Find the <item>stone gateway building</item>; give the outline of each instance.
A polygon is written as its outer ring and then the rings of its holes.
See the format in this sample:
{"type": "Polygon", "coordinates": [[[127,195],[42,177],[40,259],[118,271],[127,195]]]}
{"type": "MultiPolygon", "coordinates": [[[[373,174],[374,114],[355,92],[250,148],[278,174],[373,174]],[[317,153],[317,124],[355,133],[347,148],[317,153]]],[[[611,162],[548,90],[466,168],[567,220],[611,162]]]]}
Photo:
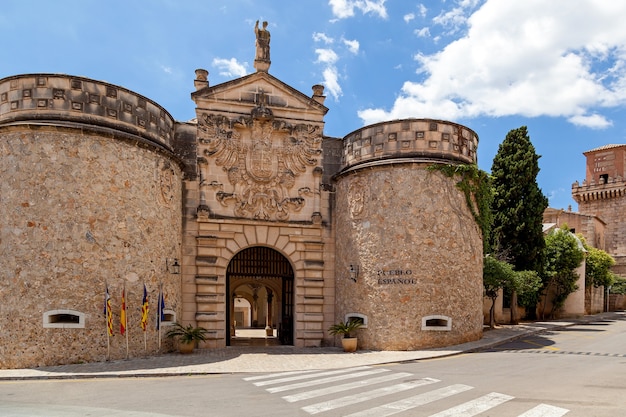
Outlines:
{"type": "Polygon", "coordinates": [[[172,348],[164,333],[172,322],[202,326],[210,332],[202,348],[219,348],[240,343],[243,329],[261,329],[265,341],[301,347],[330,346],[339,342],[326,331],[332,324],[356,317],[365,324],[358,332],[360,349],[406,350],[463,343],[482,337],[482,243],[480,230],[455,179],[427,167],[436,164],[475,164],[478,138],[471,129],[451,122],[419,118],[386,122],[360,128],[340,138],[324,136],[324,88],[316,84],[308,96],[270,75],[269,34],[257,26],[256,72],[222,84],[210,85],[206,70],[197,70],[191,99],[196,103],[196,117],[186,123],[174,120],[167,110],[148,98],[119,86],[78,76],[51,74],[18,75],[0,79],[0,368],[15,368],[142,356],[172,348]],[[113,310],[113,335],[109,337],[104,310],[106,293],[113,310]],[[150,310],[145,331],[140,326],[145,287],[150,310]],[[128,323],[124,335],[119,334],[123,292],[128,323]]]}

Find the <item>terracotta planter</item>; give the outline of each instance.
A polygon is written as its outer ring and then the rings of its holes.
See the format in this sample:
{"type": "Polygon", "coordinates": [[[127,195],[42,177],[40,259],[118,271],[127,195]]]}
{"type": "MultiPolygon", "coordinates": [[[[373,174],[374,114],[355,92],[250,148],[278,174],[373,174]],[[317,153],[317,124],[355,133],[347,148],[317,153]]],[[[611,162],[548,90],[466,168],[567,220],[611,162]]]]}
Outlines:
{"type": "Polygon", "coordinates": [[[179,352],[183,354],[188,354],[193,352],[195,347],[195,341],[190,343],[185,343],[179,342],[178,344],[179,352]]]}
{"type": "Polygon", "coordinates": [[[341,339],[344,352],[355,352],[357,349],[357,338],[355,337],[351,338],[347,338],[345,337],[341,339]]]}

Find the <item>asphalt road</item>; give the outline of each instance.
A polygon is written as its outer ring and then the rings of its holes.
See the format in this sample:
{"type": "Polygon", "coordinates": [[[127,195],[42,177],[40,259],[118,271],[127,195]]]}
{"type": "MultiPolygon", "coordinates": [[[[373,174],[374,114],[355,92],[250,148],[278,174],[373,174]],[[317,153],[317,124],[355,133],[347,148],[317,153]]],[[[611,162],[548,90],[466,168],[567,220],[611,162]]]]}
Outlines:
{"type": "Polygon", "coordinates": [[[626,320],[592,322],[518,340],[484,352],[407,363],[334,370],[298,372],[287,375],[265,374],[242,374],[157,378],[136,378],[0,382],[0,416],[48,416],[53,417],[98,416],[252,416],[285,417],[319,415],[324,416],[383,416],[388,415],[453,417],[472,416],[575,417],[613,417],[626,416],[626,320]]]}

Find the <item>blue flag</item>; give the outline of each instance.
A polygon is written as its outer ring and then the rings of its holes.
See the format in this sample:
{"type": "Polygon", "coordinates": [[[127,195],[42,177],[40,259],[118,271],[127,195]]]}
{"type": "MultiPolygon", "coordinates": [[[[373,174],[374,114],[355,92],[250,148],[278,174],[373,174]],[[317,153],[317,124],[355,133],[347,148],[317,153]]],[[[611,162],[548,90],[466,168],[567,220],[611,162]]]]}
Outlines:
{"type": "Polygon", "coordinates": [[[164,309],[165,309],[164,296],[162,289],[159,294],[159,297],[157,307],[157,331],[158,329],[159,331],[161,322],[165,320],[165,318],[164,309]]]}

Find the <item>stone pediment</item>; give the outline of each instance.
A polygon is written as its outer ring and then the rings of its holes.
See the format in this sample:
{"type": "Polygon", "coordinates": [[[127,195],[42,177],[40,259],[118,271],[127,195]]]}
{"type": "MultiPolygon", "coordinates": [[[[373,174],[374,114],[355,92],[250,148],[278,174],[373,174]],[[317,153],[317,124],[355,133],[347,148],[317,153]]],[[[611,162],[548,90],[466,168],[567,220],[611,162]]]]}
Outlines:
{"type": "Polygon", "coordinates": [[[328,108],[322,104],[324,98],[321,94],[321,90],[317,91],[311,96],[306,95],[269,74],[265,72],[257,72],[237,79],[213,86],[206,86],[199,89],[191,95],[197,106],[198,114],[209,109],[214,112],[237,114],[250,114],[251,109],[258,106],[261,95],[265,101],[264,105],[272,111],[275,117],[279,118],[298,119],[305,121],[322,122],[328,108]]]}
{"type": "Polygon", "coordinates": [[[201,191],[207,202],[200,205],[206,207],[214,217],[232,217],[276,221],[311,221],[319,217],[319,184],[321,173],[321,147],[323,136],[324,116],[328,110],[323,104],[323,87],[314,85],[312,97],[308,97],[265,72],[259,72],[225,83],[208,87],[205,77],[203,86],[196,80],[197,91],[191,96],[196,101],[198,153],[200,163],[201,191]]]}

